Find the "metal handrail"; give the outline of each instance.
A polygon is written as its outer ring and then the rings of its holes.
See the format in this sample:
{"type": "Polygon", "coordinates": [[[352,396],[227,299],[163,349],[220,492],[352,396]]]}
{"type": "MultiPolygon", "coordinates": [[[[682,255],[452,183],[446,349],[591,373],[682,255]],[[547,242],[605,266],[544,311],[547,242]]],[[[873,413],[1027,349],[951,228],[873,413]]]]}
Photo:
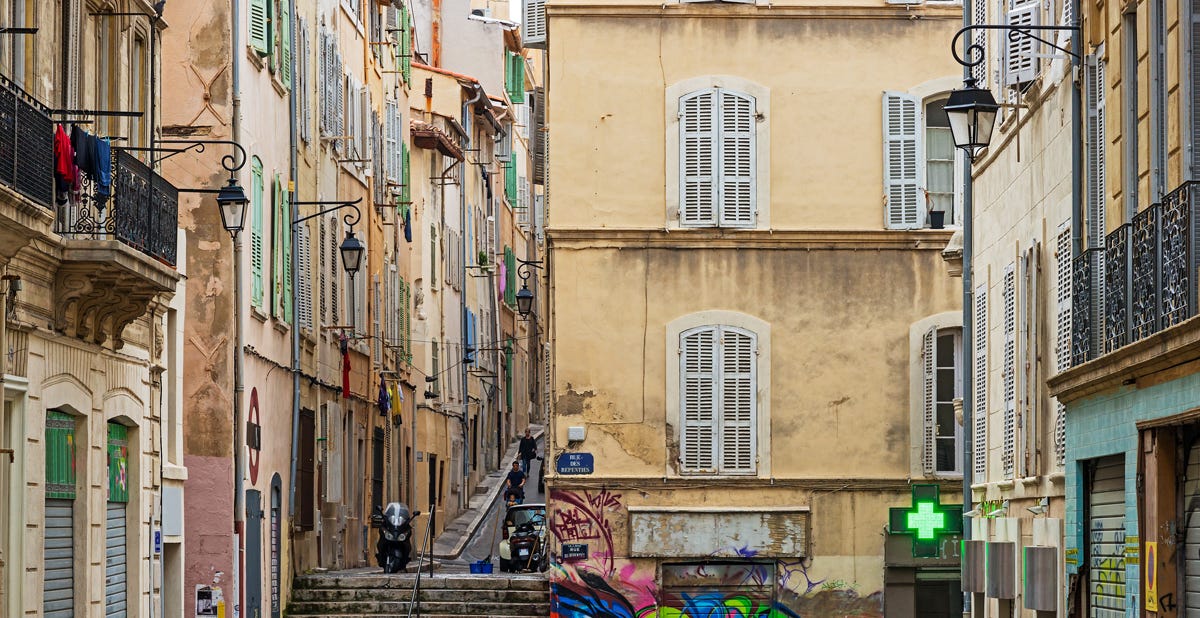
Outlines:
{"type": "MultiPolygon", "coordinates": [[[[416,607],[416,617],[420,618],[420,612],[417,600],[420,588],[422,565],[422,560],[428,549],[433,527],[433,521],[431,516],[427,525],[425,537],[422,543],[421,551],[417,557],[417,565],[418,567],[408,610],[407,617],[412,618],[414,609],[416,607]]],[[[431,503],[429,511],[430,515],[435,512],[436,505],[431,503]]],[[[430,574],[432,577],[432,561],[430,564],[430,574]]]]}

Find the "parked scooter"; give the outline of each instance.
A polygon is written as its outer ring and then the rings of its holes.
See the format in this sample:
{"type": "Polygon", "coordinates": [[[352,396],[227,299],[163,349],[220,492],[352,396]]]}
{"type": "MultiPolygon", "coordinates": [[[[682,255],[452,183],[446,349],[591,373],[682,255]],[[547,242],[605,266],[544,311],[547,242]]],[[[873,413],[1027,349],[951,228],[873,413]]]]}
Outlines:
{"type": "Polygon", "coordinates": [[[371,518],[372,527],[381,529],[376,550],[376,559],[385,574],[397,573],[405,570],[412,554],[411,538],[412,534],[411,521],[413,517],[421,515],[420,511],[410,512],[407,506],[402,503],[392,502],[382,509],[377,506],[371,518]]]}
{"type": "Polygon", "coordinates": [[[542,512],[533,515],[526,521],[516,526],[514,531],[507,538],[510,557],[507,565],[512,572],[539,571],[545,571],[548,567],[548,556],[546,552],[545,535],[546,531],[544,511],[542,506],[542,512]]]}

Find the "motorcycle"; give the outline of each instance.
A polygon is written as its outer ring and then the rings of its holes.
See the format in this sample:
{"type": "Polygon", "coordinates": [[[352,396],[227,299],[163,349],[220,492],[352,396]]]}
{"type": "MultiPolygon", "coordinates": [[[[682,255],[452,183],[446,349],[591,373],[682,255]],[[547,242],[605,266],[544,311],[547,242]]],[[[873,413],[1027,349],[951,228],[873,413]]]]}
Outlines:
{"type": "Polygon", "coordinates": [[[413,518],[420,515],[420,511],[410,512],[406,505],[396,502],[392,502],[382,509],[377,506],[371,518],[371,527],[380,528],[380,533],[376,549],[376,561],[386,574],[398,573],[405,570],[412,554],[412,533],[411,522],[413,518]]]}
{"type": "Polygon", "coordinates": [[[503,567],[512,572],[545,571],[548,567],[548,556],[545,550],[545,516],[539,513],[533,515],[525,521],[515,526],[513,532],[507,536],[509,560],[501,560],[503,567]]]}

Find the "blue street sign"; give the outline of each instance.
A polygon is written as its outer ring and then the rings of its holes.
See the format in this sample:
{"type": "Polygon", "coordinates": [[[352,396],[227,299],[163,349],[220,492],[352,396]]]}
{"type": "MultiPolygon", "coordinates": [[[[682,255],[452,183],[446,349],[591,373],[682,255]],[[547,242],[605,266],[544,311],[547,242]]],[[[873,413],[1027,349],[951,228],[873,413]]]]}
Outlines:
{"type": "Polygon", "coordinates": [[[161,530],[155,530],[153,534],[154,552],[155,555],[161,555],[163,547],[162,544],[162,534],[161,530]]]}
{"type": "Polygon", "coordinates": [[[563,475],[581,475],[592,474],[594,471],[594,456],[590,453],[581,453],[570,452],[566,453],[562,453],[557,457],[556,466],[558,474],[563,475]]]}

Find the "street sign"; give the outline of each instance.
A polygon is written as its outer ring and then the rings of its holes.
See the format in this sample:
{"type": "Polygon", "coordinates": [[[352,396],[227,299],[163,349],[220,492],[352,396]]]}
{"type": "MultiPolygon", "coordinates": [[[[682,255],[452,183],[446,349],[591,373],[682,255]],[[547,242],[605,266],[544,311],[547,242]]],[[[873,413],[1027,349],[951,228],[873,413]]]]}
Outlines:
{"type": "Polygon", "coordinates": [[[567,453],[561,453],[556,460],[556,466],[558,474],[563,475],[585,475],[594,473],[594,456],[590,453],[581,453],[569,452],[567,453]]]}
{"type": "Polygon", "coordinates": [[[911,486],[912,494],[912,507],[891,507],[889,514],[889,529],[892,534],[907,534],[912,536],[913,557],[935,557],[939,555],[940,541],[945,536],[961,534],[963,529],[962,515],[963,511],[962,505],[944,505],[940,503],[939,486],[935,484],[915,484],[911,486]]]}
{"type": "Polygon", "coordinates": [[[153,549],[154,555],[161,555],[163,547],[162,544],[162,534],[161,530],[154,530],[153,537],[153,549]]]}
{"type": "Polygon", "coordinates": [[[588,544],[584,543],[564,543],[561,547],[560,560],[565,562],[568,561],[582,561],[588,559],[588,544]]]}

